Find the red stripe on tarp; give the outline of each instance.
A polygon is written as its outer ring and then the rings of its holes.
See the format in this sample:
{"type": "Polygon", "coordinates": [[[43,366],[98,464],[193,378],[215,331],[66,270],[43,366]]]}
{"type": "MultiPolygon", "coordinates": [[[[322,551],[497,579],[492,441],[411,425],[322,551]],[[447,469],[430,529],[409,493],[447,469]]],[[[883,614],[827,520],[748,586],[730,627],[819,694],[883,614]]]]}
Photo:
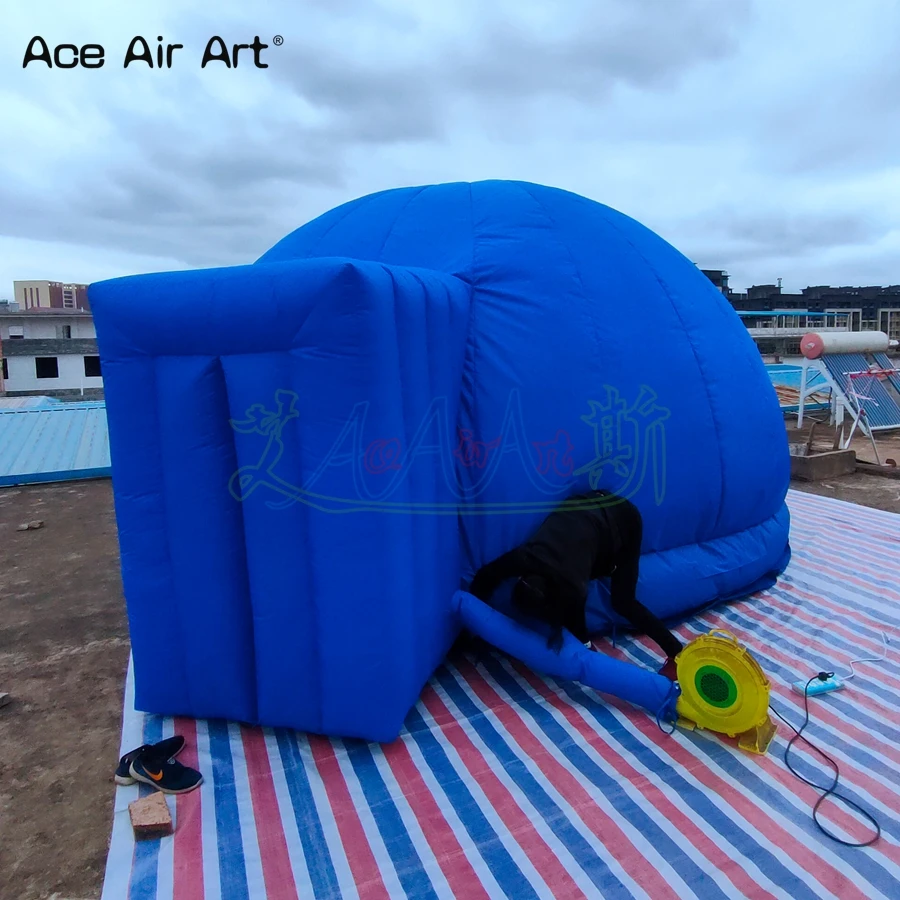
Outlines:
{"type": "MultiPolygon", "coordinates": [[[[900,563],[900,559],[890,559],[895,548],[896,539],[877,543],[853,539],[849,530],[844,528],[839,531],[834,525],[826,520],[819,520],[819,526],[830,531],[833,545],[839,545],[842,551],[848,553],[850,557],[846,562],[863,574],[871,575],[877,578],[885,572],[885,563],[900,563]]],[[[792,534],[803,542],[797,547],[817,558],[822,557],[823,551],[817,545],[823,541],[823,531],[815,531],[815,517],[804,517],[804,522],[792,526],[792,534]]],[[[797,563],[799,567],[811,567],[808,561],[800,557],[797,563]]],[[[870,536],[868,532],[856,532],[861,535],[870,536]]]]}
{"type": "MultiPolygon", "coordinates": [[[[828,613],[848,614],[847,618],[854,619],[847,608],[823,602],[823,598],[809,593],[790,583],[782,583],[779,588],[792,599],[796,598],[792,604],[788,599],[768,592],[761,594],[759,599],[769,603],[778,609],[809,624],[817,626],[822,633],[839,635],[848,641],[856,643],[859,650],[880,655],[884,650],[883,642],[870,637],[829,617],[828,613]]],[[[846,652],[829,646],[829,652],[849,656],[846,652]]],[[[772,625],[780,627],[783,623],[775,620],[772,625]]],[[[862,623],[858,623],[856,627],[869,628],[862,623]]],[[[880,631],[888,631],[885,627],[880,631]]]]}
{"type": "MultiPolygon", "coordinates": [[[[895,752],[884,743],[879,743],[877,747],[873,747],[870,734],[861,730],[850,722],[839,719],[822,704],[817,711],[817,720],[842,736],[854,739],[864,747],[889,757],[895,752]]],[[[859,763],[846,753],[840,764],[842,781],[869,792],[872,797],[878,797],[882,792],[882,785],[858,767],[859,763]]],[[[754,634],[729,621],[727,627],[751,649],[754,643],[774,658],[789,665],[793,659],[759,639],[752,641],[754,634]]],[[[770,695],[784,701],[799,715],[805,714],[803,697],[781,683],[770,681],[770,695]]],[[[817,764],[821,764],[821,759],[800,740],[791,751],[800,755],[806,755],[817,764]]],[[[772,719],[780,729],[787,727],[776,718],[772,719]]],[[[640,638],[637,643],[643,643],[648,638],[640,638]]],[[[715,617],[708,615],[703,618],[711,619],[715,617]]]]}
{"type": "MultiPolygon", "coordinates": [[[[187,794],[176,795],[176,826],[173,851],[173,897],[177,900],[200,900],[204,897],[203,852],[201,792],[199,788],[187,794]]],[[[184,736],[185,745],[177,760],[184,765],[199,770],[196,721],[192,718],[174,718],[175,733],[184,736]]]]}
{"type": "Polygon", "coordinates": [[[478,900],[490,897],[466,855],[454,831],[442,812],[431,790],[425,783],[421,774],[411,756],[407,745],[402,739],[384,747],[384,754],[395,779],[418,822],[423,834],[443,873],[454,896],[466,900],[478,900]]]}
{"type": "MultiPolygon", "coordinates": [[[[820,628],[815,621],[806,621],[812,617],[801,617],[796,610],[789,610],[791,616],[817,628],[818,633],[802,631],[788,623],[772,619],[764,610],[748,608],[737,610],[754,621],[767,626],[779,635],[810,650],[817,652],[831,664],[835,663],[849,669],[849,663],[856,658],[856,654],[851,654],[843,650],[839,650],[826,643],[823,637],[827,637],[829,627],[836,634],[839,629],[831,623],[823,621],[820,628]]],[[[893,708],[886,706],[877,698],[858,691],[853,691],[854,701],[874,712],[881,710],[885,718],[893,718],[897,713],[893,708]]],[[[890,677],[883,670],[878,672],[878,679],[881,686],[894,693],[900,695],[900,680],[890,677]],[[894,687],[889,682],[897,682],[894,687]]],[[[813,673],[809,672],[805,675],[808,679],[813,673]]],[[[794,660],[793,665],[798,661],[794,660]]]]}
{"type": "Polygon", "coordinates": [[[253,811],[267,900],[299,900],[289,855],[264,735],[261,729],[242,725],[241,734],[246,762],[253,811]]]}
{"type": "Polygon", "coordinates": [[[658,871],[653,868],[614,819],[605,812],[578,781],[574,775],[548,752],[523,720],[515,708],[500,696],[477,672],[471,663],[467,662],[458,666],[461,673],[481,701],[487,706],[549,782],[562,796],[572,811],[588,808],[591,812],[590,816],[578,817],[598,839],[613,859],[617,861],[633,881],[644,889],[653,900],[668,898],[678,900],[678,896],[658,871]]]}
{"type": "Polygon", "coordinates": [[[430,683],[423,692],[422,701],[448,741],[455,749],[473,781],[478,784],[497,816],[524,852],[536,871],[557,897],[573,898],[586,896],[564,867],[554,851],[549,847],[511,793],[488,766],[484,756],[477,748],[430,683]]]}
{"type": "MultiPolygon", "coordinates": [[[[883,600],[892,603],[900,603],[900,594],[887,586],[875,584],[871,581],[867,581],[845,571],[835,572],[832,567],[833,574],[828,576],[833,580],[839,578],[843,583],[855,585],[869,592],[881,592],[883,600]]],[[[835,560],[833,552],[831,554],[818,550],[815,544],[811,541],[804,544],[802,550],[819,562],[823,571],[829,571],[829,566],[834,567],[835,560]]],[[[877,578],[879,574],[876,570],[867,570],[869,574],[877,578]]],[[[854,564],[852,560],[848,560],[844,568],[849,568],[854,564]]],[[[842,547],[846,547],[846,541],[842,536],[840,543],[842,547]]]]}
{"type": "MultiPolygon", "coordinates": [[[[785,767],[783,757],[773,757],[765,754],[754,761],[785,789],[784,793],[794,795],[811,808],[821,795],[790,773],[785,767]]],[[[838,802],[833,802],[823,806],[819,814],[847,832],[852,840],[863,841],[871,837],[871,832],[866,824],[848,813],[843,805],[838,802]]],[[[804,756],[821,765],[822,759],[816,754],[808,750],[802,742],[794,745],[790,753],[804,756]]],[[[882,843],[881,848],[885,856],[893,861],[900,862],[900,847],[882,843]],[[891,852],[887,852],[886,847],[890,847],[891,852]]],[[[737,741],[722,735],[715,735],[716,739],[734,748],[736,753],[741,752],[737,746],[737,741]]],[[[783,723],[776,717],[775,721],[784,737],[783,723]]],[[[842,781],[846,768],[846,763],[841,763],[842,781]]],[[[648,638],[641,638],[641,643],[649,642],[648,638]]]]}
{"type": "MultiPolygon", "coordinates": [[[[866,748],[872,748],[871,734],[850,721],[838,717],[828,708],[827,704],[820,704],[816,711],[816,717],[819,723],[826,724],[843,736],[852,740],[866,748]]],[[[796,666],[796,660],[776,646],[767,643],[757,634],[729,620],[728,627],[751,651],[755,648],[787,666],[796,666]]],[[[778,682],[770,682],[770,693],[789,704],[799,713],[805,714],[805,702],[803,696],[793,691],[793,689],[778,682]]],[[[842,770],[846,767],[857,773],[856,783],[866,787],[874,796],[878,796],[879,784],[851,763],[842,763],[842,770]]],[[[887,759],[900,763],[900,751],[887,744],[882,744],[878,751],[887,759]]]]}
{"type": "Polygon", "coordinates": [[[391,900],[343,774],[336,758],[332,742],[323,736],[309,734],[308,741],[313,757],[324,786],[340,836],[343,849],[361,900],[391,900]]]}
{"type": "MultiPolygon", "coordinates": [[[[804,643],[810,649],[823,648],[823,657],[833,652],[838,655],[831,647],[809,634],[795,630],[797,637],[791,637],[785,623],[766,618],[766,613],[762,611],[755,612],[764,619],[752,618],[762,624],[766,624],[780,636],[785,636],[796,643],[804,643]]],[[[896,714],[894,706],[887,706],[877,697],[870,695],[859,689],[852,689],[853,701],[876,716],[880,716],[889,722],[896,714]]],[[[765,643],[765,637],[744,629],[727,621],[728,629],[747,637],[755,635],[757,639],[756,646],[764,649],[767,654],[786,665],[795,666],[798,661],[784,651],[779,652],[775,647],[765,643]]],[[[696,637],[686,624],[674,630],[687,644],[696,637]]],[[[797,695],[792,691],[784,695],[799,708],[802,701],[802,695],[797,695]]],[[[635,638],[635,642],[641,644],[646,650],[656,648],[646,637],[635,638]]],[[[843,730],[846,724],[845,719],[834,719],[841,724],[833,726],[844,735],[850,737],[849,733],[845,735],[843,730]]],[[[773,686],[770,678],[770,687],[782,689],[781,681],[773,686]]],[[[849,654],[840,651],[840,656],[847,656],[849,663],[849,654]]],[[[868,731],[862,734],[869,735],[868,731]]],[[[709,622],[699,624],[711,624],[709,622]]]]}
{"type": "Polygon", "coordinates": [[[564,716],[598,755],[608,764],[628,783],[638,789],[648,804],[685,837],[701,858],[715,866],[743,895],[761,900],[776,897],[763,889],[746,871],[741,863],[726,855],[707,833],[700,829],[687,813],[677,807],[664,793],[628,762],[626,758],[605,743],[572,706],[566,702],[532,671],[518,661],[510,660],[520,677],[564,716]]]}
{"type": "MultiPolygon", "coordinates": [[[[882,562],[898,564],[900,560],[897,543],[900,538],[900,518],[895,514],[886,514],[894,517],[894,528],[884,532],[869,519],[865,520],[855,515],[863,510],[859,507],[851,507],[849,517],[837,519],[834,514],[824,514],[821,509],[810,508],[802,511],[800,518],[792,514],[791,531],[813,545],[820,544],[825,532],[829,532],[835,543],[854,552],[853,561],[860,555],[872,562],[872,573],[882,572],[882,562]]],[[[873,511],[866,507],[865,513],[873,511]]]]}
{"type": "MultiPolygon", "coordinates": [[[[821,540],[824,532],[828,532],[844,546],[845,539],[854,546],[869,552],[882,548],[896,553],[897,549],[893,541],[900,537],[900,519],[896,514],[884,513],[891,518],[887,527],[869,517],[868,513],[877,511],[848,503],[846,510],[834,511],[815,507],[821,505],[818,504],[802,511],[800,517],[793,516],[792,527],[796,524],[798,533],[810,534],[812,540],[821,540]]],[[[900,557],[894,557],[894,561],[900,561],[900,557]]]]}
{"type": "MultiPolygon", "coordinates": [[[[751,825],[763,839],[782,851],[793,860],[807,877],[816,880],[828,891],[844,900],[854,897],[858,900],[869,900],[850,879],[803,843],[799,841],[762,808],[756,800],[713,772],[709,767],[697,764],[696,758],[675,741],[667,741],[664,748],[661,739],[665,737],[656,724],[643,715],[630,720],[635,729],[652,742],[684,771],[689,773],[712,794],[727,802],[738,816],[751,825]]],[[[610,697],[610,704],[627,716],[630,711],[624,702],[610,697]]],[[[613,653],[619,658],[630,662],[621,650],[614,649],[613,653]]]]}
{"type": "MultiPolygon", "coordinates": [[[[860,627],[883,633],[891,631],[891,627],[883,624],[870,625],[855,609],[831,602],[825,598],[808,592],[789,582],[779,583],[783,591],[799,598],[797,608],[789,607],[790,614],[797,614],[798,611],[812,618],[813,623],[818,620],[817,611],[809,609],[811,605],[817,605],[821,610],[821,616],[827,626],[824,630],[832,629],[835,633],[844,634],[846,639],[855,641],[863,649],[869,650],[876,655],[881,655],[885,650],[883,641],[862,634],[825,616],[829,611],[844,615],[860,627]]],[[[770,601],[784,604],[788,601],[765,592],[762,596],[770,601]]],[[[843,652],[833,650],[829,647],[830,652],[843,652]]]]}

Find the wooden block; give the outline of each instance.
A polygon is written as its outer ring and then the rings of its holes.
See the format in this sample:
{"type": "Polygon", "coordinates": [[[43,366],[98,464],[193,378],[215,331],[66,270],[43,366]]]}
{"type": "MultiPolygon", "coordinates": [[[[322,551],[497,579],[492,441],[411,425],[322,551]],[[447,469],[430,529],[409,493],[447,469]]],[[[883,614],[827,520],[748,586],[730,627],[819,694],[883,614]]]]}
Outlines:
{"type": "Polygon", "coordinates": [[[129,803],[129,812],[136,841],[156,838],[172,834],[173,830],[171,815],[164,794],[156,792],[149,796],[129,803]]]}

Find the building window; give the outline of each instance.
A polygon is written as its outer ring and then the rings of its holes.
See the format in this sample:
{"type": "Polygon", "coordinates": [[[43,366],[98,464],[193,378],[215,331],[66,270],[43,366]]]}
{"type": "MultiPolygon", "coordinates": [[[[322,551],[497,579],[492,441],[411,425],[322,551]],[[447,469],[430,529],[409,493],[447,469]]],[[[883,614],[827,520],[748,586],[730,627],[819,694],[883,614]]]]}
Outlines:
{"type": "Polygon", "coordinates": [[[58,370],[58,357],[35,357],[36,378],[54,379],[59,377],[58,370]]]}
{"type": "Polygon", "coordinates": [[[3,357],[0,361],[0,368],[2,368],[2,376],[3,380],[8,380],[9,377],[8,372],[8,363],[7,358],[3,357]]]}
{"type": "Polygon", "coordinates": [[[40,295],[39,288],[35,288],[34,290],[35,294],[36,304],[38,306],[40,306],[40,295]]]}
{"type": "Polygon", "coordinates": [[[66,308],[75,308],[75,300],[73,292],[71,289],[63,290],[63,306],[66,308]]]}
{"type": "Polygon", "coordinates": [[[57,337],[60,339],[69,339],[72,337],[71,330],[71,325],[62,325],[57,327],[57,337]]]}
{"type": "Polygon", "coordinates": [[[84,356],[84,373],[85,377],[101,377],[100,356],[84,356]]]}
{"type": "Polygon", "coordinates": [[[9,339],[24,339],[24,326],[17,326],[9,325],[9,339]]]}

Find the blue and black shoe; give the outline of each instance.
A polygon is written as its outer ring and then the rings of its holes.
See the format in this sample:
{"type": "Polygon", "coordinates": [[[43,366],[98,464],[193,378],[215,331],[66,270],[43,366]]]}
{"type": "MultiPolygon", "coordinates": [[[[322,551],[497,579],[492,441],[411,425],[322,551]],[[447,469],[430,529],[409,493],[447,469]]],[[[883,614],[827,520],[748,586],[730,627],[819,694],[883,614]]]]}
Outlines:
{"type": "Polygon", "coordinates": [[[176,735],[153,744],[143,745],[125,754],[120,760],[115,773],[114,779],[117,784],[128,786],[134,784],[135,780],[130,773],[131,763],[142,753],[152,750],[154,754],[163,757],[167,760],[173,759],[181,752],[185,745],[185,739],[180,735],[176,735]]]}
{"type": "Polygon", "coordinates": [[[135,780],[149,785],[164,793],[171,794],[182,794],[193,790],[201,784],[203,779],[201,773],[163,755],[154,747],[150,747],[137,755],[131,762],[129,769],[130,776],[135,780]]]}

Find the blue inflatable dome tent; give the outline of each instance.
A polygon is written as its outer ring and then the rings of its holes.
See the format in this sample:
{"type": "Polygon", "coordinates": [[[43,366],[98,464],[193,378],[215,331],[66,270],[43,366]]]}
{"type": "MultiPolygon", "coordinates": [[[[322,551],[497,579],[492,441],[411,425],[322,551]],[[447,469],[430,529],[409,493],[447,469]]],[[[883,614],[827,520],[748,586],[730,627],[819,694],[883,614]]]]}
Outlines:
{"type": "MultiPolygon", "coordinates": [[[[253,265],[112,279],[90,286],[104,374],[124,587],[131,627],[137,706],[145,711],[236,720],[381,741],[391,740],[461,628],[458,592],[477,568],[524,540],[555,505],[576,491],[598,486],[623,493],[639,506],[646,520],[639,598],[667,619],[770,585],[787,562],[789,461],[783,418],[755,345],[723,296],[689,260],[637,221],[582,196],[533,184],[496,181],[398,189],[367,196],[331,211],[286,236],[253,265]]],[[[616,624],[599,583],[591,600],[591,624],[600,633],[616,624]]]]}

